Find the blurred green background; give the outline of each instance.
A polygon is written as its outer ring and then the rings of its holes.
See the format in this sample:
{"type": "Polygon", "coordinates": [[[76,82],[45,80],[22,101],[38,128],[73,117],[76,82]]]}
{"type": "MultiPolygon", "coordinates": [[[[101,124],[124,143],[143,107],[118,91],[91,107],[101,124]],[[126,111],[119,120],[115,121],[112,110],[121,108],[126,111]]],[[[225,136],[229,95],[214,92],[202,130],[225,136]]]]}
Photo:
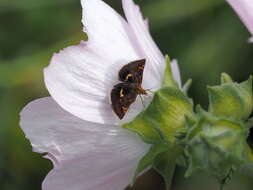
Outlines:
{"type": "MultiPolygon", "coordinates": [[[[50,161],[42,158],[40,154],[33,153],[30,144],[19,127],[19,112],[27,103],[37,98],[49,95],[43,83],[42,69],[49,64],[52,54],[67,46],[79,43],[86,36],[82,33],[81,16],[81,8],[79,0],[0,0],[0,133],[0,190],[40,190],[41,181],[52,167],[50,161]]],[[[136,0],[135,2],[141,5],[144,15],[149,18],[152,35],[163,52],[179,60],[182,76],[184,81],[189,78],[193,78],[193,85],[190,91],[190,95],[196,103],[200,103],[207,108],[207,97],[206,84],[213,85],[219,83],[220,73],[225,71],[238,81],[245,80],[253,71],[253,46],[247,43],[249,33],[228,5],[222,0],[136,0]]],[[[183,179],[183,169],[178,167],[172,190],[218,190],[218,186],[215,181],[201,174],[188,179],[183,179]]],[[[150,172],[133,189],[157,190],[162,188],[161,180],[157,174],[150,172]]],[[[237,176],[225,190],[252,190],[253,184],[253,177],[237,176]]],[[[118,11],[122,13],[121,0],[105,0],[118,11]]]]}

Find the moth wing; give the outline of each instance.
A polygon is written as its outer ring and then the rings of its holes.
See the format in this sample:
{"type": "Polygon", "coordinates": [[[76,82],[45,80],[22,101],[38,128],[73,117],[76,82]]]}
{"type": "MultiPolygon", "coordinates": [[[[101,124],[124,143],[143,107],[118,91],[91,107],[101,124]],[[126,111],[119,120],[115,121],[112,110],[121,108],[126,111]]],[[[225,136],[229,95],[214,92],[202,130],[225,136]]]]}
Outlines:
{"type": "Polygon", "coordinates": [[[128,110],[131,104],[136,100],[137,94],[133,87],[132,88],[131,84],[125,83],[122,83],[115,85],[111,92],[111,102],[112,108],[115,114],[121,119],[124,117],[128,110]]]}
{"type": "Polygon", "coordinates": [[[145,66],[146,61],[145,59],[141,59],[141,60],[134,61],[122,67],[120,71],[119,72],[119,80],[124,82],[137,83],[141,84],[142,83],[143,73],[145,66]]]}

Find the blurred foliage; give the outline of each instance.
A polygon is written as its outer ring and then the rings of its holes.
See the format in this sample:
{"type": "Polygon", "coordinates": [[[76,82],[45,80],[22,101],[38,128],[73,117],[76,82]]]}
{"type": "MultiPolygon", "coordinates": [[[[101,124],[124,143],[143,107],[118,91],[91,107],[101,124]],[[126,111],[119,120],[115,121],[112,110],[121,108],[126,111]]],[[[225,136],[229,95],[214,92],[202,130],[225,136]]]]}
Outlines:
{"type": "MultiPolygon", "coordinates": [[[[48,95],[43,82],[43,68],[49,64],[52,54],[67,46],[79,43],[86,36],[82,33],[80,0],[0,0],[0,20],[1,24],[0,31],[0,190],[33,190],[40,189],[41,181],[53,165],[47,160],[42,158],[40,154],[32,153],[30,145],[19,127],[19,112],[25,104],[34,99],[48,95]]],[[[207,97],[206,84],[212,85],[218,83],[220,73],[224,71],[230,74],[235,80],[240,81],[246,79],[253,70],[253,46],[246,43],[249,35],[246,29],[228,5],[222,0],[135,0],[141,6],[145,16],[149,18],[152,34],[162,51],[179,60],[182,76],[184,81],[189,78],[193,78],[193,85],[189,92],[196,103],[200,103],[207,107],[207,97]]],[[[174,190],[208,189],[207,187],[213,190],[218,188],[211,180],[203,175],[184,180],[179,168],[174,183],[174,190]]],[[[238,177],[227,189],[232,190],[241,189],[245,190],[252,189],[252,179],[238,177]]],[[[107,0],[106,2],[122,13],[120,0],[107,0]]],[[[141,184],[133,189],[140,189],[141,184]]],[[[142,189],[149,190],[148,186],[142,189]]]]}

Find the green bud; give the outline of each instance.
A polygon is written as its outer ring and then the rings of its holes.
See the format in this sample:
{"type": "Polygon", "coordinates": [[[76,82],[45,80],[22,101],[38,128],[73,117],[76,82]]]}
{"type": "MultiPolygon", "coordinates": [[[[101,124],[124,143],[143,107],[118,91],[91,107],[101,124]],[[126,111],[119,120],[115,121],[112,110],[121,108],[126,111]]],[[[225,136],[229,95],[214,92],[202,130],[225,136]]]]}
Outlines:
{"type": "Polygon", "coordinates": [[[146,143],[153,144],[148,153],[140,160],[134,176],[133,183],[139,174],[149,167],[153,167],[156,171],[162,175],[165,181],[166,187],[169,190],[173,176],[175,167],[183,153],[184,148],[180,143],[187,133],[185,128],[186,120],[194,121],[193,103],[192,100],[187,97],[187,91],[191,83],[191,79],[187,82],[183,89],[180,89],[177,83],[172,76],[170,61],[168,56],[166,58],[166,66],[162,88],[155,92],[153,99],[149,106],[132,121],[123,125],[123,128],[136,132],[146,143]]]}
{"type": "Polygon", "coordinates": [[[235,170],[242,167],[245,162],[245,154],[247,142],[246,141],[249,132],[247,128],[240,122],[236,122],[232,120],[226,119],[221,119],[216,117],[211,114],[206,112],[200,108],[198,108],[198,121],[193,126],[189,126],[190,128],[187,135],[186,140],[185,155],[187,159],[188,164],[187,169],[185,176],[188,177],[194,173],[199,171],[203,171],[215,177],[222,185],[226,183],[230,179],[233,172],[235,170]]]}
{"type": "Polygon", "coordinates": [[[247,81],[240,83],[232,82],[232,80],[228,75],[223,73],[221,78],[222,84],[218,86],[216,86],[208,87],[210,105],[209,106],[209,111],[215,115],[215,116],[228,118],[241,119],[247,119],[251,113],[253,108],[252,85],[252,77],[250,77],[247,81]]]}
{"type": "Polygon", "coordinates": [[[138,133],[142,137],[145,142],[152,143],[159,143],[160,141],[164,141],[172,143],[176,140],[176,136],[185,125],[185,116],[193,117],[193,105],[191,100],[180,90],[176,88],[170,87],[164,87],[156,92],[152,101],[146,110],[140,114],[131,122],[123,125],[123,127],[127,129],[138,133]]]}
{"type": "MultiPolygon", "coordinates": [[[[178,138],[174,137],[185,127],[185,117],[193,118],[193,105],[192,100],[188,98],[186,94],[179,88],[172,75],[170,61],[169,57],[167,55],[166,60],[166,66],[162,88],[155,92],[153,99],[149,106],[132,121],[123,125],[123,128],[130,130],[139,134],[140,136],[145,142],[153,144],[158,144],[162,142],[167,142],[172,143],[178,138]]],[[[190,82],[186,85],[189,86],[190,82]]]]}

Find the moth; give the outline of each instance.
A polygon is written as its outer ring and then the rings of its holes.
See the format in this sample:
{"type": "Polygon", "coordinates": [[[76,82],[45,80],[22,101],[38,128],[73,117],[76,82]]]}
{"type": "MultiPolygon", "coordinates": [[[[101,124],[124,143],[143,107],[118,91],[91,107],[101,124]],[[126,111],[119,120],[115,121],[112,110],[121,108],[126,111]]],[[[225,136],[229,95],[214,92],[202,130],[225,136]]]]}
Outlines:
{"type": "Polygon", "coordinates": [[[136,101],[137,95],[147,95],[147,92],[141,87],[143,77],[143,73],[145,66],[146,60],[144,59],[140,59],[142,60],[133,61],[126,65],[121,68],[118,74],[119,81],[121,81],[122,82],[114,86],[112,90],[111,91],[111,103],[112,109],[119,118],[120,119],[122,119],[125,115],[129,108],[132,103],[136,101]]]}

